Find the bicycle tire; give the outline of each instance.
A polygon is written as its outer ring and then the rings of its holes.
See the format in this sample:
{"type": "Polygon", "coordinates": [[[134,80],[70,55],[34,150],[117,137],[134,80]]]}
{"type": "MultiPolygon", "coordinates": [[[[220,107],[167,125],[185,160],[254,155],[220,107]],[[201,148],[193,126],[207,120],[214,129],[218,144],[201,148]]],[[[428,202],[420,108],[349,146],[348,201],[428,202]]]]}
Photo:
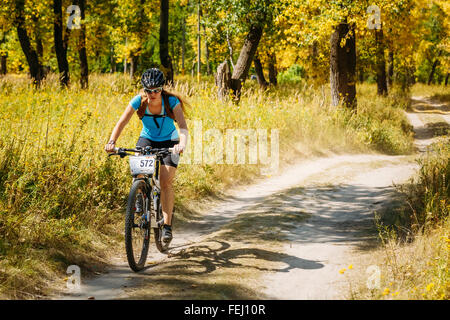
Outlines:
{"type": "MultiPolygon", "coordinates": [[[[136,198],[141,192],[144,196],[146,193],[146,185],[144,181],[140,180],[136,180],[132,184],[128,198],[125,221],[125,245],[128,264],[133,271],[138,272],[144,268],[149,248],[150,236],[150,229],[149,224],[142,220],[142,217],[137,217],[139,220],[136,220],[135,208],[136,198]],[[142,240],[141,246],[137,241],[142,240]]],[[[145,213],[145,201],[143,201],[143,210],[145,213]]]]}

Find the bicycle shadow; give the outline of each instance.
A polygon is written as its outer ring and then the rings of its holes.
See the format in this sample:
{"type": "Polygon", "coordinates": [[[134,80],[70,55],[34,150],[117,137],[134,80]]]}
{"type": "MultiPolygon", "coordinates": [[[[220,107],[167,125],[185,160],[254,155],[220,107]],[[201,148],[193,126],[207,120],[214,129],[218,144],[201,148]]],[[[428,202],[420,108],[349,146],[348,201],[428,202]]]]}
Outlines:
{"type": "Polygon", "coordinates": [[[147,267],[138,274],[144,279],[139,289],[129,296],[133,299],[161,298],[165,299],[178,298],[196,299],[204,296],[210,299],[252,299],[261,295],[250,286],[235,278],[245,273],[254,273],[280,272],[287,273],[294,269],[319,269],[325,266],[318,261],[309,260],[267,249],[256,248],[255,246],[241,248],[241,244],[232,244],[226,241],[213,239],[189,246],[171,254],[171,258],[158,264],[147,267]],[[154,290],[147,290],[146,285],[153,287],[164,287],[164,292],[158,292],[154,290]],[[197,287],[201,289],[193,293],[191,289],[197,287]],[[214,286],[210,281],[214,278],[214,286]]]}
{"type": "Polygon", "coordinates": [[[288,272],[293,269],[299,268],[304,269],[318,269],[324,267],[320,262],[303,259],[283,253],[276,252],[257,248],[245,248],[231,249],[231,245],[228,242],[216,240],[210,240],[203,244],[194,245],[172,255],[177,260],[194,261],[205,269],[200,272],[197,271],[193,273],[210,273],[219,268],[235,268],[237,267],[250,268],[261,271],[276,272],[288,272]],[[261,262],[269,262],[282,263],[286,265],[285,267],[275,267],[269,268],[260,266],[259,264],[241,263],[234,261],[241,259],[261,260],[261,262]],[[214,244],[220,244],[220,248],[214,248],[214,244]]]}

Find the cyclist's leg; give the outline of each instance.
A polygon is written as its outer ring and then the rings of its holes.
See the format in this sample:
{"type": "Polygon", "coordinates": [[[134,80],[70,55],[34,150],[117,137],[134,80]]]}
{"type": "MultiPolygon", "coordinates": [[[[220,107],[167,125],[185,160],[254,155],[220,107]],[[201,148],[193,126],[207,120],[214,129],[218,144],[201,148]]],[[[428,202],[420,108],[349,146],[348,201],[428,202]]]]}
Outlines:
{"type": "Polygon", "coordinates": [[[172,216],[174,203],[174,199],[173,180],[175,176],[176,171],[176,167],[167,165],[161,165],[160,170],[160,176],[161,198],[161,203],[164,219],[164,223],[168,225],[172,225],[172,216]]]}
{"type": "MultiPolygon", "coordinates": [[[[174,194],[173,185],[172,185],[176,170],[179,160],[179,154],[169,154],[163,158],[160,169],[160,175],[161,199],[161,203],[163,214],[164,219],[164,223],[170,226],[172,225],[172,218],[174,202],[174,194]]],[[[154,147],[168,148],[172,147],[180,141],[178,140],[166,140],[168,141],[155,142],[156,146],[154,147]]]]}

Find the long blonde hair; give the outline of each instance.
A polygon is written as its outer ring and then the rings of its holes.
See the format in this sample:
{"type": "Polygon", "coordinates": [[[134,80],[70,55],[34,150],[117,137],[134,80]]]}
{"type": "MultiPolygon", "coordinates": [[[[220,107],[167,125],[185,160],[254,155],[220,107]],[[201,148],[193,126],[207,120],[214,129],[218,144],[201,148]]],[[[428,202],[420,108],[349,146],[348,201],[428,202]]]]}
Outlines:
{"type": "MultiPolygon", "coordinates": [[[[186,116],[186,110],[187,108],[191,108],[191,105],[187,102],[186,98],[182,97],[179,93],[176,93],[172,91],[168,91],[165,87],[161,93],[161,95],[165,94],[168,97],[172,96],[177,98],[180,102],[181,107],[185,116],[186,116]]],[[[145,89],[141,89],[139,93],[141,97],[141,105],[145,103],[146,104],[148,105],[148,97],[144,90],[145,89]]],[[[167,110],[171,110],[170,106],[166,106],[170,108],[167,110]]]]}

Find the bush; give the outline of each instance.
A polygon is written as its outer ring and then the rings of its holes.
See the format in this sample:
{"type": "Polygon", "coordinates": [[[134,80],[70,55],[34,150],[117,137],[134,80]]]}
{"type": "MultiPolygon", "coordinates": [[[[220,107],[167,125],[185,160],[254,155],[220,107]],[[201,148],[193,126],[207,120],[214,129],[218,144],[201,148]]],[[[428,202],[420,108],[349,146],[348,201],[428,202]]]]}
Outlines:
{"type": "Polygon", "coordinates": [[[448,138],[437,143],[433,144],[432,148],[427,153],[426,157],[419,159],[420,169],[417,182],[401,189],[406,193],[410,207],[411,227],[414,231],[422,230],[434,226],[448,218],[450,210],[449,196],[450,194],[450,139],[448,138]]]}
{"type": "Polygon", "coordinates": [[[285,82],[297,83],[301,82],[305,79],[306,75],[306,71],[303,66],[302,66],[295,64],[290,67],[290,68],[283,72],[278,73],[277,78],[278,83],[287,83],[285,82]]]}

